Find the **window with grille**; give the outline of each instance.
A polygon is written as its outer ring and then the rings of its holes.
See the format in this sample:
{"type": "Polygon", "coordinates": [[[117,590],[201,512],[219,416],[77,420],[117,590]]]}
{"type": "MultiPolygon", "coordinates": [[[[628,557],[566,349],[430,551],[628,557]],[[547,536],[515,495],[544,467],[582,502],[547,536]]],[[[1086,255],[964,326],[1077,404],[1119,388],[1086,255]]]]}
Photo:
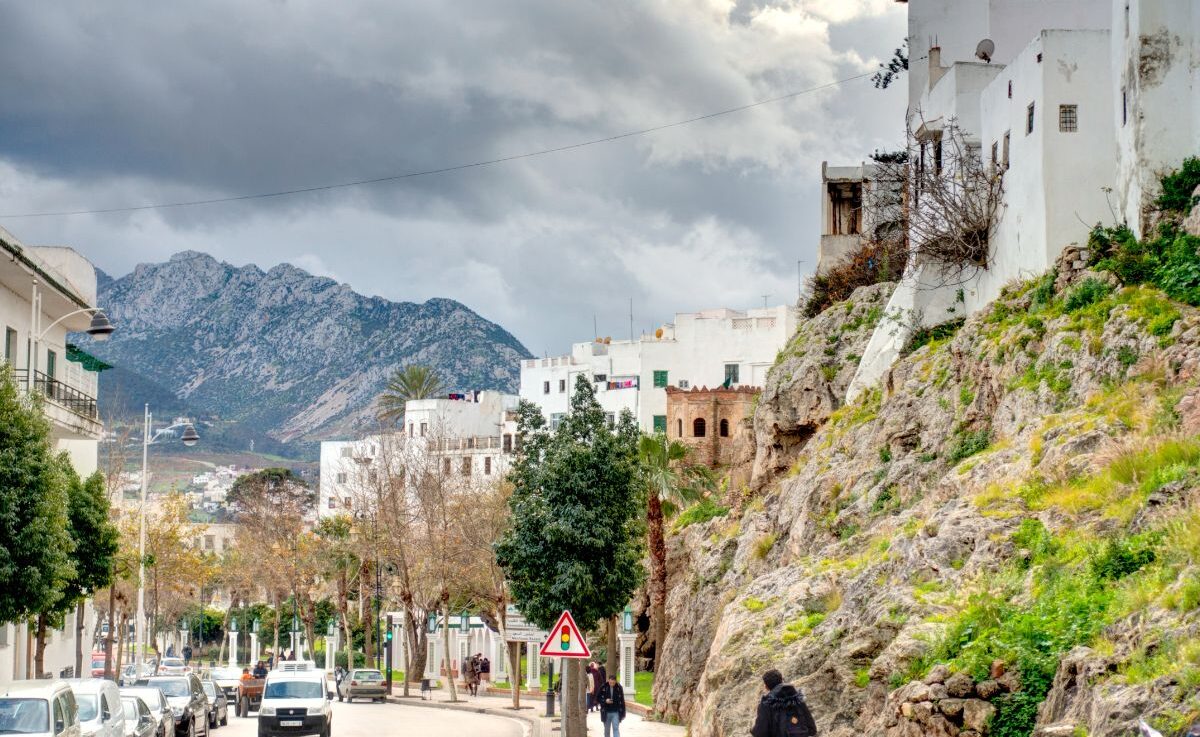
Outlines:
{"type": "Polygon", "coordinates": [[[653,431],[656,433],[666,433],[667,425],[667,417],[664,415],[653,415],[653,431]]]}
{"type": "Polygon", "coordinates": [[[1010,163],[1010,154],[1011,132],[1007,130],[1003,138],[1002,157],[1001,162],[1002,160],[1003,169],[1008,170],[1010,163]]]}
{"type": "Polygon", "coordinates": [[[727,386],[737,384],[740,382],[739,373],[739,364],[725,364],[725,383],[727,386]]]}
{"type": "Polygon", "coordinates": [[[668,371],[662,370],[664,371],[655,370],[653,373],[653,386],[656,388],[665,388],[668,384],[668,371]]]}
{"type": "Polygon", "coordinates": [[[559,379],[559,393],[566,393],[567,383],[565,379],[559,379]]]}
{"type": "Polygon", "coordinates": [[[548,381],[544,381],[543,384],[543,393],[545,394],[549,394],[550,392],[550,382],[548,381]]]}
{"type": "Polygon", "coordinates": [[[1035,103],[1031,102],[1027,108],[1026,135],[1030,135],[1034,131],[1035,117],[1035,103]]]}
{"type": "Polygon", "coordinates": [[[1059,106],[1059,126],[1061,132],[1078,132],[1077,105],[1071,104],[1065,104],[1059,106]]]}

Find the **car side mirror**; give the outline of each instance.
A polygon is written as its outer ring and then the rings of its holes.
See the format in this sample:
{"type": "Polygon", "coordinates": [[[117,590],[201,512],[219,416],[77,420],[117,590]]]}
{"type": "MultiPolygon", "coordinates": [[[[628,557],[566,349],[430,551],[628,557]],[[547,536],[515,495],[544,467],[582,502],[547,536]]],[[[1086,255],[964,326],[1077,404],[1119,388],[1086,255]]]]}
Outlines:
{"type": "Polygon", "coordinates": [[[335,693],[331,690],[330,690],[326,692],[326,696],[327,700],[331,700],[335,697],[335,693]]]}
{"type": "Polygon", "coordinates": [[[63,732],[65,728],[65,724],[63,720],[60,719],[55,721],[54,727],[55,735],[63,732]]]}

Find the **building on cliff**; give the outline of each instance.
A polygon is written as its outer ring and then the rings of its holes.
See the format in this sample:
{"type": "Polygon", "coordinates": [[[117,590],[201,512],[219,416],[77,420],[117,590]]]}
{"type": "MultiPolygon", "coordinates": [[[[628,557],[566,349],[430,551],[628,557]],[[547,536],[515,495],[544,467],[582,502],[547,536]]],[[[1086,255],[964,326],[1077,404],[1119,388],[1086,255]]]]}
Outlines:
{"type": "Polygon", "coordinates": [[[876,163],[861,163],[851,166],[829,166],[828,162],[823,162],[821,171],[822,227],[818,250],[817,274],[823,274],[844,261],[858,251],[865,242],[883,242],[894,238],[902,228],[903,180],[892,175],[893,170],[876,163]]]}
{"type": "Polygon", "coordinates": [[[754,410],[761,387],[738,386],[725,388],[694,387],[690,389],[666,387],[667,439],[680,441],[691,450],[689,462],[715,469],[729,469],[733,475],[730,480],[730,488],[737,489],[749,480],[749,469],[753,461],[755,447],[752,420],[754,410]]]}
{"type": "Polygon", "coordinates": [[[392,484],[449,483],[461,487],[493,483],[503,478],[507,471],[509,459],[517,447],[516,420],[517,396],[494,391],[481,391],[406,402],[403,426],[392,431],[378,433],[347,441],[325,441],[321,443],[318,512],[319,517],[355,512],[355,498],[373,494],[383,486],[392,484]]]}
{"type": "Polygon", "coordinates": [[[599,403],[613,419],[624,409],[630,410],[644,432],[667,432],[667,387],[686,389],[701,386],[761,386],[778,353],[797,330],[797,313],[793,306],[781,306],[747,310],[717,309],[677,314],[673,322],[637,339],[616,341],[601,339],[573,345],[571,354],[521,361],[520,397],[538,405],[553,427],[568,412],[572,385],[579,375],[587,377],[594,385],[599,403]]]}
{"type": "MultiPolygon", "coordinates": [[[[939,176],[954,177],[958,172],[940,169],[945,134],[960,134],[967,152],[1003,182],[1003,195],[987,236],[984,263],[949,268],[922,254],[922,244],[910,228],[911,259],[861,360],[846,399],[852,399],[884,377],[916,329],[969,315],[993,301],[1006,283],[1049,270],[1065,247],[1085,243],[1091,226],[1121,220],[1140,236],[1150,228],[1159,177],[1200,151],[1200,3],[1171,0],[908,0],[910,63],[907,120],[914,167],[937,166],[939,176]]],[[[909,208],[918,206],[909,191],[909,208]]]]}

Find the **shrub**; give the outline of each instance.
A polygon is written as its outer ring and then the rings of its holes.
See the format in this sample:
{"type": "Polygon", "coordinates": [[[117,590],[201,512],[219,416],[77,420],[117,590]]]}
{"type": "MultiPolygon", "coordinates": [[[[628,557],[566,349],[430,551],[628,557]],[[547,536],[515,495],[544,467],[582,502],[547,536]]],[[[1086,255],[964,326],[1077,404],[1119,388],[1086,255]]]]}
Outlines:
{"type": "Polygon", "coordinates": [[[953,465],[987,449],[991,442],[990,428],[985,428],[972,432],[960,432],[957,436],[956,441],[947,456],[948,461],[953,465]]]}
{"type": "Polygon", "coordinates": [[[879,455],[881,462],[885,463],[889,463],[892,459],[892,451],[888,445],[882,445],[879,450],[879,455]]]}
{"type": "Polygon", "coordinates": [[[767,533],[760,537],[755,543],[753,551],[754,558],[758,560],[764,560],[776,543],[778,538],[775,533],[767,533]]]}
{"type": "Polygon", "coordinates": [[[1200,158],[1192,157],[1184,160],[1180,170],[1165,176],[1161,179],[1162,193],[1157,199],[1155,204],[1162,210],[1187,213],[1196,203],[1196,198],[1192,194],[1200,183],[1200,158]]]}
{"type": "Polygon", "coordinates": [[[1104,300],[1112,291],[1112,287],[1106,283],[1094,278],[1087,278],[1076,287],[1067,297],[1065,307],[1070,313],[1104,300]]]}
{"type": "Polygon", "coordinates": [[[1090,560],[1090,567],[1093,578],[1103,581],[1115,581],[1134,573],[1156,560],[1157,556],[1155,548],[1160,537],[1156,535],[1138,535],[1127,538],[1110,538],[1100,552],[1090,560]]]}
{"type": "Polygon", "coordinates": [[[804,307],[806,317],[814,317],[829,307],[848,298],[855,289],[883,282],[898,281],[903,275],[908,256],[907,245],[902,241],[893,243],[866,243],[858,250],[847,256],[845,260],[822,273],[811,276],[806,283],[809,295],[804,307]]]}
{"type": "Polygon", "coordinates": [[[677,532],[693,524],[708,522],[714,518],[726,516],[730,510],[726,507],[719,505],[711,499],[706,497],[697,503],[687,508],[675,518],[673,530],[677,532]]]}
{"type": "Polygon", "coordinates": [[[901,355],[909,355],[925,345],[937,346],[953,337],[966,321],[963,317],[930,327],[923,327],[914,331],[901,355]]]}

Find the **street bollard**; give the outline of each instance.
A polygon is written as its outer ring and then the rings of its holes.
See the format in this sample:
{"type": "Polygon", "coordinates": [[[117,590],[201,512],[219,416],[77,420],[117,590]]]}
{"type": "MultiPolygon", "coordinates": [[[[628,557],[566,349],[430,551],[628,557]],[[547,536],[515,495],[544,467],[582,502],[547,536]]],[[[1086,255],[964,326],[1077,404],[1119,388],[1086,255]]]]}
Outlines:
{"type": "Polygon", "coordinates": [[[547,690],[546,695],[546,712],[545,716],[548,718],[555,716],[555,702],[556,692],[553,690],[547,690]]]}

